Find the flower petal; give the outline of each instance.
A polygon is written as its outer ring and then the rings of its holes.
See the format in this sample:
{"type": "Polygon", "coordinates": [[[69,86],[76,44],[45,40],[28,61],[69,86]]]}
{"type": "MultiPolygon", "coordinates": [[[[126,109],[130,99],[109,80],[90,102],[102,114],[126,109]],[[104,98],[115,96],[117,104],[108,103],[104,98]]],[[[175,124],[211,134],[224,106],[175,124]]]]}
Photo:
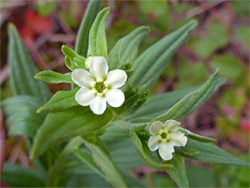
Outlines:
{"type": "Polygon", "coordinates": [[[173,151],[174,153],[174,148],[172,144],[170,143],[168,143],[164,142],[160,144],[159,147],[159,153],[162,159],[165,160],[171,160],[173,156],[172,155],[173,151]]]}
{"type": "Polygon", "coordinates": [[[165,129],[167,131],[169,130],[173,131],[177,131],[178,129],[178,127],[181,123],[177,121],[173,120],[168,120],[164,123],[165,129]]]}
{"type": "Polygon", "coordinates": [[[123,92],[121,90],[117,89],[110,89],[112,90],[108,90],[106,93],[106,97],[105,97],[109,105],[113,107],[120,107],[123,103],[125,101],[125,97],[123,92]]]}
{"type": "Polygon", "coordinates": [[[89,72],[83,69],[75,69],[72,73],[71,77],[72,77],[73,82],[77,84],[78,86],[82,87],[86,87],[86,88],[90,87],[94,87],[95,83],[93,78],[90,76],[89,72]]]}
{"type": "Polygon", "coordinates": [[[151,151],[154,151],[158,149],[159,147],[159,140],[162,138],[159,136],[151,136],[148,141],[148,146],[151,151]]]}
{"type": "Polygon", "coordinates": [[[172,132],[169,136],[170,141],[173,143],[174,143],[175,146],[185,146],[187,142],[187,138],[183,133],[177,132],[172,132]]]}
{"type": "Polygon", "coordinates": [[[127,75],[125,71],[119,69],[115,69],[117,70],[110,71],[108,74],[106,81],[103,83],[108,87],[115,88],[119,88],[123,86],[126,82],[127,78],[127,75]]]}
{"type": "Polygon", "coordinates": [[[83,106],[87,106],[91,104],[90,103],[94,100],[95,96],[95,90],[91,90],[83,87],[84,88],[79,89],[76,94],[75,96],[75,100],[81,105],[83,106]]]}
{"type": "Polygon", "coordinates": [[[159,133],[160,134],[161,127],[164,125],[159,121],[154,121],[156,122],[152,122],[154,123],[150,126],[149,131],[151,135],[153,135],[159,133]]]}
{"type": "Polygon", "coordinates": [[[100,96],[96,96],[92,102],[91,101],[90,107],[93,113],[99,115],[103,114],[106,109],[106,102],[105,98],[104,98],[100,96]]]}
{"type": "Polygon", "coordinates": [[[90,67],[90,74],[95,77],[97,82],[100,82],[105,81],[103,80],[107,77],[108,69],[108,65],[105,58],[101,56],[97,56],[93,57],[90,67]]]}

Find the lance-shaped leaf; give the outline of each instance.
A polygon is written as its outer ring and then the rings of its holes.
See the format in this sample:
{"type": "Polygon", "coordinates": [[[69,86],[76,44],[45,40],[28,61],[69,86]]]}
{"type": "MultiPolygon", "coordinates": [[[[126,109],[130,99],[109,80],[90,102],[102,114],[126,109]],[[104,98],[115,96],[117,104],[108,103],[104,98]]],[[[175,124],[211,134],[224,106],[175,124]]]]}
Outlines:
{"type": "Polygon", "coordinates": [[[216,71],[207,81],[204,85],[197,90],[194,91],[185,96],[184,98],[173,106],[164,114],[155,119],[164,122],[170,119],[174,119],[175,120],[180,121],[196,110],[198,108],[210,97],[213,92],[217,82],[218,75],[218,71],[216,71]]]}
{"type": "MultiPolygon", "coordinates": [[[[130,115],[125,117],[125,119],[129,121],[133,120],[137,120],[141,119],[142,121],[149,122],[167,111],[187,94],[200,88],[202,85],[201,86],[197,86],[184,89],[171,92],[169,92],[162,94],[149,97],[148,98],[146,102],[134,113],[130,115]]],[[[217,90],[220,86],[224,84],[225,81],[219,78],[213,91],[213,92],[217,91],[217,90]]]]}
{"type": "Polygon", "coordinates": [[[107,60],[107,45],[105,33],[105,28],[106,22],[109,12],[109,6],[98,13],[92,26],[89,33],[89,40],[88,53],[88,57],[89,55],[94,56],[104,56],[107,60]]]}
{"type": "Polygon", "coordinates": [[[29,95],[37,97],[42,103],[44,103],[48,101],[50,96],[50,93],[46,84],[41,81],[37,80],[34,79],[34,77],[37,72],[37,70],[33,61],[27,50],[23,44],[21,39],[14,25],[12,24],[11,23],[8,27],[9,44],[8,45],[8,60],[10,71],[10,78],[12,89],[14,95],[29,95]]]}
{"type": "Polygon", "coordinates": [[[141,157],[144,161],[144,162],[150,166],[160,170],[166,170],[173,167],[172,165],[168,164],[162,164],[155,161],[154,161],[146,143],[141,141],[137,134],[136,129],[137,128],[132,128],[130,133],[130,137],[134,145],[141,157]]]}
{"type": "Polygon", "coordinates": [[[86,57],[87,53],[88,45],[88,41],[89,31],[95,18],[101,7],[102,1],[100,0],[91,0],[88,5],[81,23],[80,27],[78,31],[75,48],[75,50],[78,54],[83,56],[86,57]]]}
{"type": "Polygon", "coordinates": [[[187,143],[185,147],[187,148],[199,150],[199,153],[195,155],[188,155],[184,157],[204,162],[216,164],[229,165],[246,167],[250,167],[250,164],[231,154],[221,149],[215,145],[211,143],[205,143],[194,140],[190,138],[189,138],[187,143]]]}
{"type": "Polygon", "coordinates": [[[173,158],[170,162],[173,166],[174,167],[168,170],[167,171],[167,172],[173,180],[174,181],[175,181],[179,188],[188,188],[189,186],[188,179],[186,175],[185,165],[183,160],[181,156],[175,153],[173,158]]]}
{"type": "Polygon", "coordinates": [[[216,142],[216,139],[205,137],[194,133],[188,130],[183,128],[179,128],[179,131],[183,133],[190,138],[194,138],[192,139],[197,140],[201,142],[216,142]]]}
{"type": "Polygon", "coordinates": [[[35,78],[41,80],[51,83],[73,83],[72,79],[71,78],[71,73],[63,74],[57,72],[51,71],[42,71],[38,73],[35,76],[35,78]]]}
{"type": "Polygon", "coordinates": [[[196,21],[192,20],[173,33],[168,35],[155,44],[153,45],[138,57],[132,67],[132,69],[134,72],[132,76],[130,78],[129,83],[135,86],[139,87],[139,86],[143,89],[149,89],[155,82],[163,72],[169,60],[176,50],[184,41],[187,37],[188,36],[188,32],[192,30],[196,25],[196,21]]]}
{"type": "Polygon", "coordinates": [[[70,108],[78,105],[78,104],[75,99],[75,95],[76,93],[79,89],[79,87],[77,87],[72,90],[68,91],[59,91],[45,104],[37,110],[37,112],[41,112],[41,111],[49,109],[50,110],[62,110],[70,108]]]}
{"type": "Polygon", "coordinates": [[[8,128],[8,134],[11,135],[17,135],[21,134],[33,137],[43,122],[44,118],[44,114],[38,114],[36,113],[37,107],[38,109],[41,104],[41,103],[37,98],[30,96],[25,95],[21,96],[15,96],[6,100],[2,102],[1,106],[6,117],[6,124],[8,128]]]}
{"type": "Polygon", "coordinates": [[[102,170],[105,174],[106,180],[111,183],[114,187],[127,187],[118,169],[112,160],[109,154],[105,148],[103,148],[102,143],[96,136],[94,141],[92,141],[88,140],[84,138],[83,138],[85,146],[92,152],[92,156],[95,162],[102,170]]]}
{"type": "Polygon", "coordinates": [[[47,116],[43,124],[38,131],[34,141],[33,147],[31,153],[31,158],[34,158],[38,156],[43,154],[48,148],[58,143],[69,139],[73,137],[87,134],[99,129],[108,123],[112,119],[113,115],[111,111],[108,108],[103,115],[99,116],[92,113],[88,107],[77,106],[77,107],[70,108],[63,111],[51,111],[47,116]]]}
{"type": "Polygon", "coordinates": [[[136,29],[128,35],[124,37],[119,40],[118,41],[112,49],[109,54],[109,59],[108,63],[109,65],[109,69],[112,70],[118,68],[119,68],[124,65],[129,63],[132,64],[137,56],[138,50],[139,45],[144,36],[150,31],[150,28],[145,26],[142,26],[136,29]]]}

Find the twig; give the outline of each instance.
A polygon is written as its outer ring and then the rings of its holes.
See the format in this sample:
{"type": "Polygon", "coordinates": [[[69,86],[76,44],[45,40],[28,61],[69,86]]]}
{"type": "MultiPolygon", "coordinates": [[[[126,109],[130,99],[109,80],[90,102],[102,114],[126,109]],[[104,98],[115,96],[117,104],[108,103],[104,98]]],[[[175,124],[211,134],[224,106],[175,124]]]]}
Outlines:
{"type": "Polygon", "coordinates": [[[220,4],[225,2],[227,0],[222,0],[218,1],[212,2],[206,5],[208,6],[205,7],[200,7],[200,6],[193,9],[192,9],[186,13],[186,17],[189,18],[196,16],[203,13],[203,12],[207,11],[212,8],[220,4]]]}

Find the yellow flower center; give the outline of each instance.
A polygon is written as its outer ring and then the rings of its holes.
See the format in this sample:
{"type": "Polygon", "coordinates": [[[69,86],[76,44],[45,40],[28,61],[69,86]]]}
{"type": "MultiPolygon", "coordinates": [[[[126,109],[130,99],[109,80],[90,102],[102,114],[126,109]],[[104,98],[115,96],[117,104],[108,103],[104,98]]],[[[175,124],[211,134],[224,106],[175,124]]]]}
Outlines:
{"type": "Polygon", "coordinates": [[[98,93],[102,93],[105,89],[106,87],[104,83],[102,82],[97,82],[95,86],[95,90],[96,89],[98,93]]]}

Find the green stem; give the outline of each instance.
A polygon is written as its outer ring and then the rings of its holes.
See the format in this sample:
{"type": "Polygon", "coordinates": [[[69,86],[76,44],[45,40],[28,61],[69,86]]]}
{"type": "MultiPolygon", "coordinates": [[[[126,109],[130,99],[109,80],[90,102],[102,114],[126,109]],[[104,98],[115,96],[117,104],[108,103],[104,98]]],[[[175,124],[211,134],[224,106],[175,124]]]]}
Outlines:
{"type": "Polygon", "coordinates": [[[63,164],[65,160],[70,153],[72,153],[73,150],[78,148],[83,142],[83,141],[80,136],[73,138],[65,147],[61,153],[59,155],[57,159],[51,168],[49,169],[48,176],[47,186],[50,187],[56,187],[60,179],[60,175],[63,168],[63,164]]]}

